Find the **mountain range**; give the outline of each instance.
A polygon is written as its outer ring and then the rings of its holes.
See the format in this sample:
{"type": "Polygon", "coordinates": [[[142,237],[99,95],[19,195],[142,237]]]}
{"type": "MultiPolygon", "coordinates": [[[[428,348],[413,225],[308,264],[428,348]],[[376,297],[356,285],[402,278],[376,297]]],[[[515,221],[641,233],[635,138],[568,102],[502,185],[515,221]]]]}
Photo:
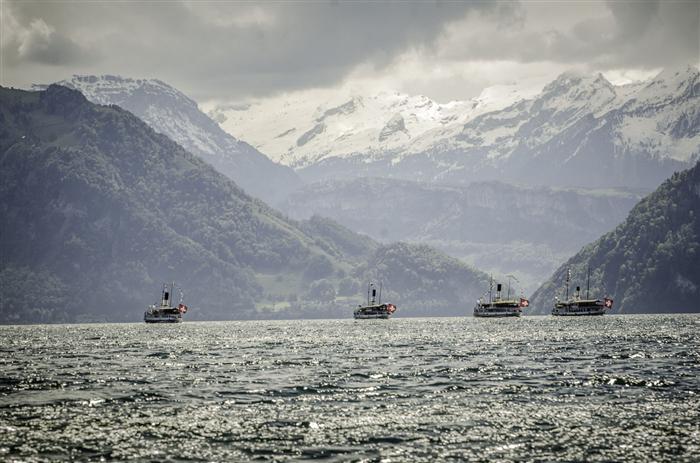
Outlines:
{"type": "Polygon", "coordinates": [[[466,101],[457,101],[441,104],[425,96],[383,91],[375,94],[369,94],[351,89],[327,91],[313,97],[302,94],[249,103],[216,105],[209,108],[208,114],[228,131],[242,133],[255,146],[274,160],[299,169],[329,157],[346,157],[364,153],[365,155],[404,149],[417,137],[429,131],[448,125],[463,124],[477,115],[502,108],[532,94],[532,89],[524,91],[513,85],[488,87],[479,97],[466,101]]]}
{"type": "Polygon", "coordinates": [[[478,182],[463,186],[438,185],[396,179],[360,178],[344,180],[337,179],[309,184],[292,193],[280,209],[296,219],[306,219],[314,215],[329,217],[348,228],[383,242],[403,241],[428,244],[481,269],[499,275],[514,274],[526,292],[534,291],[561,263],[581,248],[621,222],[642,196],[641,191],[572,189],[512,185],[496,181],[478,182]]]}
{"type": "MultiPolygon", "coordinates": [[[[537,94],[521,93],[510,87],[491,89],[474,100],[441,105],[424,97],[385,93],[374,96],[338,94],[319,107],[310,101],[290,101],[276,112],[254,104],[220,106],[204,114],[195,102],[162,81],[105,76],[75,76],[60,86],[35,86],[39,93],[2,89],[0,146],[3,172],[2,209],[7,218],[2,248],[0,319],[20,321],[129,320],[133,313],[120,314],[115,293],[127,294],[129,305],[141,304],[158,281],[167,281],[186,262],[195,298],[206,306],[192,318],[323,317],[343,315],[327,311],[349,306],[369,278],[383,279],[394,302],[408,305],[407,315],[461,314],[486,285],[486,276],[469,265],[500,275],[514,274],[529,293],[576,250],[618,225],[641,196],[674,172],[697,162],[700,148],[700,77],[695,67],[664,71],[647,82],[615,87],[601,75],[563,74],[537,94]],[[209,115],[229,130],[237,126],[256,148],[223,131],[209,115]],[[247,194],[279,206],[291,219],[247,194]],[[192,175],[197,181],[183,190],[182,181],[192,175]],[[65,88],[79,89],[97,106],[65,88]]],[[[563,265],[533,296],[533,308],[544,312],[563,272],[563,265]]],[[[641,225],[605,251],[608,255],[647,230],[641,225]]],[[[693,295],[694,274],[686,272],[676,279],[693,295]]],[[[617,299],[616,310],[633,311],[650,309],[617,299]]],[[[574,258],[566,264],[580,281],[582,264],[574,258]]],[[[616,263],[638,258],[636,250],[629,247],[616,263]]],[[[596,290],[614,293],[603,276],[598,284],[596,290]]],[[[625,293],[644,294],[645,286],[624,289],[625,293]]],[[[693,234],[677,238],[692,245],[693,234]]],[[[687,299],[676,310],[686,310],[687,299]]]]}
{"type": "MultiPolygon", "coordinates": [[[[58,84],[80,90],[89,100],[101,104],[114,104],[129,110],[147,123],[156,131],[165,134],[233,180],[247,191],[277,206],[292,217],[307,219],[315,214],[330,217],[354,230],[386,243],[399,240],[431,244],[454,256],[492,272],[516,274],[527,290],[533,290],[565,259],[581,246],[617,224],[633,204],[629,200],[618,214],[599,213],[592,220],[599,226],[592,226],[580,236],[572,234],[565,245],[550,242],[556,232],[529,221],[517,227],[521,236],[510,234],[508,239],[489,231],[476,238],[473,225],[460,232],[473,214],[479,214],[480,229],[486,230],[492,227],[505,231],[503,212],[497,210],[513,197],[506,185],[499,188],[485,188],[478,197],[490,196],[483,205],[476,204],[475,188],[470,189],[470,200],[465,201],[449,192],[450,188],[413,184],[407,181],[390,183],[378,181],[370,187],[362,179],[352,186],[341,180],[330,181],[321,186],[315,184],[302,188],[292,169],[269,161],[259,151],[251,158],[251,146],[225,133],[213,120],[200,111],[197,104],[172,86],[155,79],[136,79],[113,76],[75,76],[58,84]],[[392,210],[402,214],[384,214],[377,227],[363,226],[361,204],[370,192],[377,195],[372,201],[383,202],[392,210]],[[386,235],[386,220],[403,225],[392,228],[403,232],[386,235]],[[382,186],[391,186],[391,196],[380,192],[382,186]],[[442,206],[425,209],[416,206],[430,203],[442,206]],[[414,223],[433,224],[428,231],[414,223]],[[538,236],[537,242],[531,242],[527,236],[538,236]],[[399,193],[409,201],[397,201],[399,193]],[[334,207],[326,207],[332,199],[334,207]],[[415,207],[402,207],[412,203],[415,207]]],[[[348,120],[336,116],[361,112],[362,118],[355,120],[366,126],[357,131],[377,130],[384,148],[398,146],[402,140],[392,136],[388,127],[375,127],[381,113],[400,110],[412,114],[403,130],[408,132],[438,127],[447,120],[466,120],[523,96],[512,87],[490,88],[474,101],[438,105],[424,97],[384,93],[374,98],[357,97],[349,103],[320,112],[316,118],[343,123],[348,120]]],[[[276,113],[279,118],[261,129],[271,143],[283,142],[286,137],[270,137],[270,128],[312,109],[308,100],[300,100],[296,106],[285,106],[276,113]]],[[[510,220],[524,217],[535,218],[549,205],[545,202],[538,203],[531,191],[520,191],[530,200],[511,207],[510,220]]],[[[565,206],[575,203],[568,198],[552,210],[574,216],[565,206]]],[[[249,118],[236,120],[239,130],[249,129],[249,118]]],[[[333,149],[351,149],[353,140],[347,139],[333,149]]],[[[321,142],[323,135],[307,139],[312,145],[321,142]]],[[[335,100],[342,99],[343,95],[334,95],[335,100]]],[[[263,143],[262,149],[274,148],[263,143]]],[[[620,204],[611,208],[619,211],[620,204]]],[[[592,199],[601,195],[587,195],[592,199]]]]}
{"type": "Polygon", "coordinates": [[[237,133],[278,161],[294,168],[307,181],[354,177],[376,176],[452,184],[466,184],[474,181],[495,180],[535,185],[578,187],[639,187],[653,189],[674,172],[692,166],[700,157],[700,73],[693,65],[682,68],[665,70],[646,82],[615,86],[600,74],[592,75],[570,72],[562,74],[534,96],[511,90],[501,92],[506,97],[488,98],[488,93],[475,100],[439,104],[425,97],[396,94],[356,95],[313,107],[306,101],[289,99],[276,111],[266,110],[266,105],[254,103],[213,107],[209,112],[228,131],[240,129],[237,133]]]}
{"type": "Polygon", "coordinates": [[[614,298],[613,311],[617,313],[697,312],[700,308],[700,162],[691,168],[675,174],[633,208],[626,220],[612,231],[586,246],[561,266],[532,296],[531,306],[540,313],[549,313],[555,297],[565,299],[564,286],[568,271],[571,275],[571,287],[587,288],[590,268],[590,298],[602,298],[608,296],[614,298]]]}
{"type": "Polygon", "coordinates": [[[0,247],[0,322],[138,321],[146,305],[157,298],[161,283],[174,280],[183,286],[191,311],[189,319],[348,317],[352,307],[363,300],[363,286],[369,278],[381,278],[403,316],[427,310],[432,314],[462,313],[466,304],[482,293],[488,276],[427,246],[400,244],[381,245],[320,216],[301,222],[289,219],[250,195],[204,161],[124,109],[90,103],[79,91],[54,84],[39,92],[0,88],[0,210],[4,219],[0,247]]]}
{"type": "MultiPolygon", "coordinates": [[[[75,76],[70,79],[62,81],[57,84],[78,90],[89,100],[97,104],[116,105],[131,112],[144,121],[156,131],[167,136],[193,154],[208,162],[217,170],[233,180],[248,193],[273,204],[285,198],[289,192],[300,186],[301,181],[292,169],[274,162],[247,143],[229,134],[200,110],[197,103],[173,87],[157,79],[134,79],[110,75],[96,76],[75,76]]],[[[45,89],[47,85],[34,85],[35,90],[45,89]]]]}

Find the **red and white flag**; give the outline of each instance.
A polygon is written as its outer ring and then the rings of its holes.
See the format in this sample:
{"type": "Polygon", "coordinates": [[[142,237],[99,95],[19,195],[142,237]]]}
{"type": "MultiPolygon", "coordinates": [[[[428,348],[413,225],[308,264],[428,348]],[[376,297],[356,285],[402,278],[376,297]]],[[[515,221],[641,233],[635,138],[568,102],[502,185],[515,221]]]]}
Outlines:
{"type": "Polygon", "coordinates": [[[605,297],[607,298],[604,298],[604,305],[606,309],[611,309],[613,305],[613,300],[609,298],[605,297]]]}
{"type": "Polygon", "coordinates": [[[520,307],[527,307],[529,306],[529,302],[528,300],[524,298],[520,298],[520,307]]]}

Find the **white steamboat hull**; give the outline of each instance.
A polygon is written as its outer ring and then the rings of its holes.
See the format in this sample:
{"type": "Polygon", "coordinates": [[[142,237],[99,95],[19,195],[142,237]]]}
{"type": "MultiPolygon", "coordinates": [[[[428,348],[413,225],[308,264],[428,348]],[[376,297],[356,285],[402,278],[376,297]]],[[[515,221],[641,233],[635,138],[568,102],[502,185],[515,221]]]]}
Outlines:
{"type": "Polygon", "coordinates": [[[167,317],[169,318],[159,317],[145,317],[144,320],[147,323],[182,323],[182,318],[173,318],[167,317]]]}
{"type": "Polygon", "coordinates": [[[356,319],[389,319],[394,312],[395,312],[396,308],[393,304],[378,304],[376,305],[366,306],[357,308],[353,313],[353,317],[356,319]]]}
{"type": "Polygon", "coordinates": [[[552,309],[552,315],[557,316],[600,316],[605,314],[605,309],[601,307],[602,308],[582,308],[574,307],[572,308],[556,308],[552,309]]]}
{"type": "Polygon", "coordinates": [[[521,310],[497,311],[492,312],[480,311],[475,308],[473,315],[474,317],[485,318],[493,318],[516,317],[521,317],[521,310]]]}
{"type": "Polygon", "coordinates": [[[354,313],[353,315],[355,319],[389,319],[392,315],[388,313],[363,314],[361,313],[354,313]]]}
{"type": "Polygon", "coordinates": [[[520,317],[522,313],[522,307],[518,304],[514,302],[496,302],[494,303],[477,303],[474,308],[473,313],[473,317],[486,318],[495,318],[516,317],[520,317]]]}
{"type": "Polygon", "coordinates": [[[182,323],[182,315],[157,315],[145,313],[144,318],[145,323],[182,323]]]}

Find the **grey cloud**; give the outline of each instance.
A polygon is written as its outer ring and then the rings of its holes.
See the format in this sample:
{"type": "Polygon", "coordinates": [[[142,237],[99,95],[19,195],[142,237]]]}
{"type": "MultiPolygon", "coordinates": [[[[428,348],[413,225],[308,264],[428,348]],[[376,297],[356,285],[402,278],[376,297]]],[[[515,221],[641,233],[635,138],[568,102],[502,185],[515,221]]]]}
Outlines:
{"type": "MultiPolygon", "coordinates": [[[[18,20],[25,25],[40,17],[58,32],[79,41],[82,46],[99,50],[103,58],[78,68],[70,68],[75,51],[69,40],[57,41],[49,54],[43,52],[35,57],[65,59],[66,74],[77,72],[118,73],[144,77],[156,76],[173,83],[197,98],[261,94],[336,83],[358,64],[369,62],[380,68],[406,49],[429,47],[443,31],[445,24],[460,20],[471,10],[493,9],[496,4],[459,2],[403,3],[394,2],[274,3],[207,3],[157,2],[144,4],[127,2],[93,3],[12,3],[12,8],[18,20]]],[[[15,74],[21,74],[21,69],[15,69],[15,74]]]]}
{"type": "Polygon", "coordinates": [[[24,24],[14,22],[10,25],[3,22],[2,26],[6,29],[3,38],[2,48],[4,65],[18,65],[24,62],[35,63],[56,66],[72,65],[92,61],[96,56],[95,52],[84,48],[65,35],[61,33],[41,18],[32,17],[24,24]]]}
{"type": "Polygon", "coordinates": [[[649,68],[699,61],[700,2],[584,2],[551,8],[551,3],[521,5],[511,2],[330,2],[159,2],[25,2],[5,1],[4,29],[10,17],[23,32],[3,42],[4,77],[11,85],[26,86],[35,81],[59,80],[74,74],[118,74],[136,77],[157,77],[176,86],[198,100],[215,99],[237,99],[299,89],[334,85],[360,64],[369,64],[380,71],[404,52],[416,49],[433,64],[445,61],[504,60],[524,63],[549,62],[595,68],[649,68]],[[46,40],[46,34],[28,35],[33,21],[42,20],[51,30],[51,40],[46,40]],[[557,14],[575,7],[582,13],[580,19],[561,21],[557,14]]]}
{"type": "Polygon", "coordinates": [[[633,3],[608,0],[607,5],[611,11],[619,27],[618,37],[633,38],[643,36],[650,26],[654,17],[658,15],[660,3],[658,0],[633,3]]]}
{"type": "Polygon", "coordinates": [[[17,60],[26,59],[38,63],[52,65],[78,64],[90,61],[96,55],[92,52],[84,49],[68,38],[60,34],[52,33],[48,35],[44,35],[32,30],[25,41],[19,45],[17,60]]]}
{"type": "MultiPolygon", "coordinates": [[[[620,60],[624,64],[650,59],[658,66],[665,66],[691,62],[695,63],[700,62],[700,2],[659,2],[657,11],[637,18],[637,29],[630,25],[626,17],[624,30],[631,39],[623,36],[618,39],[625,56],[621,53],[620,60]]],[[[620,15],[616,15],[616,20],[620,21],[620,15]]]]}
{"type": "Polygon", "coordinates": [[[621,2],[572,4],[579,8],[586,7],[603,14],[607,8],[611,14],[606,17],[602,14],[588,15],[572,25],[561,25],[556,10],[551,10],[544,4],[538,14],[549,19],[545,28],[531,25],[534,18],[526,18],[513,28],[497,31],[487,25],[476,27],[473,33],[461,37],[462,41],[470,46],[448,48],[444,53],[445,58],[459,60],[484,59],[505,59],[523,62],[544,61],[573,64],[583,64],[595,69],[631,67],[648,68],[671,66],[700,60],[700,3],[694,0],[675,2],[621,2]]]}

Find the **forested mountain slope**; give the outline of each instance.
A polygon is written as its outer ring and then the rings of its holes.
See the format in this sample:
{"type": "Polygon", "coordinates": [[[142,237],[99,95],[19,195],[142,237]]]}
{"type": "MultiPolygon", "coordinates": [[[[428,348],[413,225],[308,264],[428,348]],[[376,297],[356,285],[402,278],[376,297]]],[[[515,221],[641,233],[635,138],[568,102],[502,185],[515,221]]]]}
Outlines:
{"type": "Polygon", "coordinates": [[[191,153],[205,160],[219,171],[233,180],[248,193],[271,204],[283,199],[291,191],[300,186],[301,180],[291,168],[276,163],[247,143],[222,130],[220,126],[200,110],[197,103],[173,87],[157,79],[134,79],[108,75],[98,76],[75,76],[58,84],[79,90],[92,102],[105,105],[114,104],[130,111],[158,132],[167,136],[178,143],[191,153]]]}
{"type": "MultiPolygon", "coordinates": [[[[229,179],[124,109],[91,104],[77,91],[55,85],[40,93],[0,88],[0,211],[4,220],[0,245],[0,322],[113,321],[138,321],[144,306],[157,298],[161,282],[174,280],[183,286],[192,309],[189,319],[325,316],[349,316],[349,298],[361,299],[360,286],[374,269],[368,263],[379,251],[375,242],[319,217],[305,222],[292,221],[242,191],[229,179]]],[[[462,264],[465,272],[459,276],[477,281],[484,275],[462,264]]],[[[444,297],[435,307],[435,315],[454,302],[444,297]]],[[[404,265],[420,268],[410,255],[404,265]]],[[[434,262],[452,261],[439,253],[434,262]]],[[[427,272],[423,282],[434,285],[427,272]]],[[[464,291],[458,298],[473,297],[464,291]]]]}
{"type": "Polygon", "coordinates": [[[675,312],[700,312],[700,163],[690,169],[675,174],[633,208],[626,220],[613,231],[606,234],[596,241],[586,246],[557,270],[552,277],[538,289],[532,298],[532,307],[541,312],[548,313],[555,295],[561,292],[567,269],[571,269],[573,286],[586,286],[586,269],[591,268],[591,294],[597,297],[608,295],[614,299],[614,311],[626,313],[675,312]]]}

